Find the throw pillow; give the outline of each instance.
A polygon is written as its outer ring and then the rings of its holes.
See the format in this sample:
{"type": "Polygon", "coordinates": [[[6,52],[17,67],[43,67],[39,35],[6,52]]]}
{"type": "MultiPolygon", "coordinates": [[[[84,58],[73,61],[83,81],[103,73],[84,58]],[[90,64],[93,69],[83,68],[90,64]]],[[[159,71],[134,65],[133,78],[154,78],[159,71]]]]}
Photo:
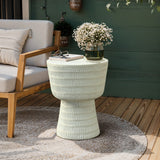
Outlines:
{"type": "Polygon", "coordinates": [[[0,29],[0,63],[14,65],[14,66],[18,66],[19,60],[19,56],[21,53],[25,42],[27,38],[29,33],[29,29],[7,29],[9,30],[4,29],[0,29]]]}

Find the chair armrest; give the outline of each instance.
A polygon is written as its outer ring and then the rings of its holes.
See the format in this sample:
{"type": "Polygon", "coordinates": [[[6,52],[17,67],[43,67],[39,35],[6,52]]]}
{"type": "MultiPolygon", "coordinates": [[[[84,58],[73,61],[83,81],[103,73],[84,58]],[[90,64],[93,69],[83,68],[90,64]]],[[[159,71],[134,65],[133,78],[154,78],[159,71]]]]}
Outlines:
{"type": "Polygon", "coordinates": [[[23,91],[24,76],[26,61],[26,59],[31,57],[47,53],[48,52],[55,51],[59,49],[60,47],[60,41],[61,31],[56,31],[55,29],[54,34],[54,46],[50,47],[37,50],[28,52],[21,54],[20,53],[19,62],[17,75],[16,82],[16,91],[18,92],[23,91]]]}
{"type": "MultiPolygon", "coordinates": [[[[49,47],[36,50],[24,53],[20,54],[20,57],[24,57],[25,59],[39,55],[44,54],[49,52],[58,50],[58,46],[51,46],[53,47],[49,47]]],[[[21,61],[18,62],[21,63],[21,61]]]]}
{"type": "Polygon", "coordinates": [[[26,59],[31,57],[47,53],[48,52],[54,51],[59,49],[59,46],[52,46],[54,47],[50,47],[37,50],[28,52],[21,54],[20,53],[19,62],[17,75],[16,82],[16,90],[17,92],[22,91],[23,91],[24,76],[26,61],[26,59]]]}

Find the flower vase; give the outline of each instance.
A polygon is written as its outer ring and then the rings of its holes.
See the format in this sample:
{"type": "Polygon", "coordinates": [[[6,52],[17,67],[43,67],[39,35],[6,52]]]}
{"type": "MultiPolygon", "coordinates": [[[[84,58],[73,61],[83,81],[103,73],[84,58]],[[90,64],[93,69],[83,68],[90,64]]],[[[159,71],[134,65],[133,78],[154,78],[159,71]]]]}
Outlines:
{"type": "Polygon", "coordinates": [[[103,43],[99,43],[95,44],[94,45],[92,44],[87,44],[85,52],[85,55],[86,59],[91,60],[101,60],[104,56],[104,50],[103,43]]]}

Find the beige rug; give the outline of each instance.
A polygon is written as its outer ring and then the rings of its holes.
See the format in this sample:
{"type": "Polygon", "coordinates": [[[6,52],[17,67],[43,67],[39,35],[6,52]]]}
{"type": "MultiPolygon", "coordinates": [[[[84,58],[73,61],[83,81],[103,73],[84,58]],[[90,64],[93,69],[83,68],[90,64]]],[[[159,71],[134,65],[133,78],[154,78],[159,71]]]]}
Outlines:
{"type": "Polygon", "coordinates": [[[56,127],[59,109],[55,107],[18,107],[17,110],[16,121],[15,134],[15,138],[11,139],[6,138],[7,125],[7,108],[0,109],[0,159],[3,160],[137,160],[144,152],[146,148],[147,142],[145,135],[135,126],[119,118],[106,114],[98,113],[98,118],[100,126],[101,134],[97,137],[93,139],[80,141],[65,140],[56,136],[56,127]]]}

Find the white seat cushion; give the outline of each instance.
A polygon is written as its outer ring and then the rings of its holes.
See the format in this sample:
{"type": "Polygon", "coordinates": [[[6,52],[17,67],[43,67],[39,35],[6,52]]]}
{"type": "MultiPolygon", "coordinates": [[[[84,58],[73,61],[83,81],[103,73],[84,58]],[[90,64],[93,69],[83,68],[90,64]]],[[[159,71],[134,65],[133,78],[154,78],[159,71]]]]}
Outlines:
{"type": "MultiPolygon", "coordinates": [[[[16,82],[17,71],[18,69],[17,67],[8,65],[0,64],[0,92],[11,92],[15,90],[16,82]]],[[[26,66],[25,72],[24,83],[24,88],[37,84],[48,81],[49,80],[48,75],[48,73],[47,68],[36,67],[30,66],[26,66]]]]}

